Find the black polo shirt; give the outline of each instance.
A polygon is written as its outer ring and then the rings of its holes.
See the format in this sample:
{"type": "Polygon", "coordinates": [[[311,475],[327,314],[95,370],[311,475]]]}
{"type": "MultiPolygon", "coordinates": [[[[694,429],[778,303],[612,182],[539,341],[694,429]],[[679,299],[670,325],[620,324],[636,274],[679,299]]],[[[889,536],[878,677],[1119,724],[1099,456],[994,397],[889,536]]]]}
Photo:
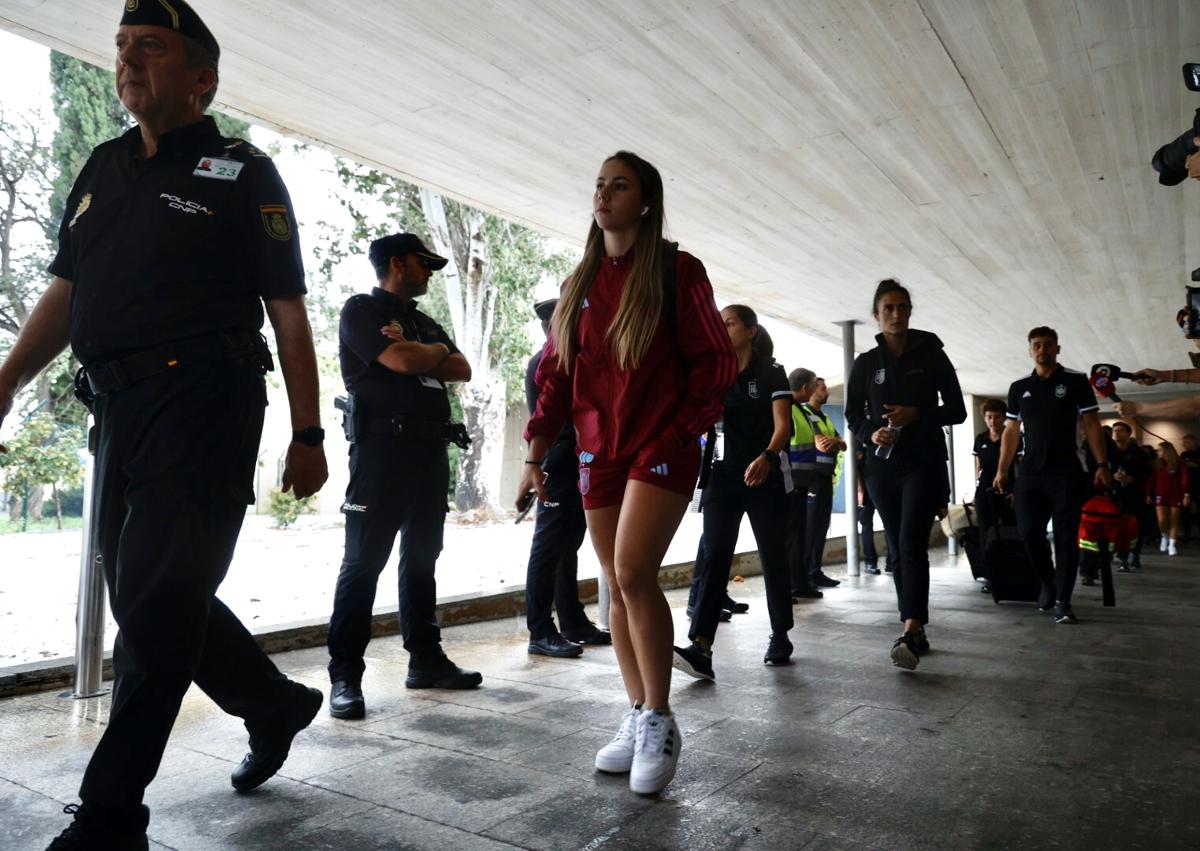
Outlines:
{"type": "Polygon", "coordinates": [[[377,358],[393,343],[379,329],[393,321],[399,324],[407,341],[445,344],[453,355],[459,351],[439,324],[418,309],[415,301],[403,299],[377,286],[371,293],[352,296],[343,306],[339,327],[339,358],[343,380],[348,391],[357,395],[365,416],[404,416],[416,419],[444,423],[450,420],[449,398],[445,385],[436,378],[394,372],[378,362],[377,358]]]}
{"type": "Polygon", "coordinates": [[[85,365],[174,340],[227,330],[259,331],[264,321],[261,300],[303,295],[306,291],[296,223],[287,190],[268,156],[242,140],[222,138],[212,117],[162,135],[155,157],[144,159],[138,127],[95,148],[69,194],[59,233],[59,247],[48,271],[72,282],[69,338],[75,354],[85,365]]]}
{"type": "Polygon", "coordinates": [[[976,436],[972,454],[980,460],[980,472],[977,482],[977,486],[981,484],[989,488],[995,477],[999,465],[1001,440],[997,440],[993,443],[990,439],[989,432],[985,430],[976,436]]]}
{"type": "Polygon", "coordinates": [[[1041,473],[1060,474],[1080,472],[1084,469],[1079,437],[1081,415],[1099,410],[1096,398],[1086,375],[1058,365],[1055,371],[1045,379],[1040,379],[1035,372],[1013,383],[1008,393],[1007,418],[1021,421],[1024,438],[1024,457],[1021,473],[1041,473]]]}
{"type": "Polygon", "coordinates": [[[774,432],[773,402],[777,399],[793,400],[784,368],[775,362],[756,358],[749,366],[738,374],[725,399],[723,418],[724,449],[723,458],[725,465],[740,473],[768,447],[774,432]]]}

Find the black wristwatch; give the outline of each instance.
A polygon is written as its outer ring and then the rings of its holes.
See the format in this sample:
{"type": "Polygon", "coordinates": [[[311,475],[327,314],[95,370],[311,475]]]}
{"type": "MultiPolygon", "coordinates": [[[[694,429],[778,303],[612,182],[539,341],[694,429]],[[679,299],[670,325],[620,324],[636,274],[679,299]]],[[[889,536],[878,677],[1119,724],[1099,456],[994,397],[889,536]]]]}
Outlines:
{"type": "Polygon", "coordinates": [[[293,432],[293,441],[307,446],[314,447],[322,445],[325,435],[324,429],[318,426],[311,426],[302,430],[293,432]]]}

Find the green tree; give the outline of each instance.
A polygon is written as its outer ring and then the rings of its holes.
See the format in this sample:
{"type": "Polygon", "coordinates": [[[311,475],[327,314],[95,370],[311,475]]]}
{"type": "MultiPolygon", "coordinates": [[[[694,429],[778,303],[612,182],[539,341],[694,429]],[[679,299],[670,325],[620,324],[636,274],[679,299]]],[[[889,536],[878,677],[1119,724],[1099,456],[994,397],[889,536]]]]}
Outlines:
{"type": "Polygon", "coordinates": [[[503,457],[504,426],[510,397],[521,394],[525,363],[533,344],[526,331],[532,313],[533,289],[544,275],[559,280],[569,271],[574,259],[551,248],[546,238],[532,230],[377,171],[345,160],[338,162],[338,176],[348,191],[340,200],[355,222],[350,240],[341,239],[336,254],[325,255],[321,263],[335,264],[364,251],[370,239],[400,230],[416,233],[435,251],[451,261],[435,279],[421,307],[447,329],[472,366],[472,381],[454,385],[454,400],[473,441],[469,449],[457,452],[454,498],[458,509],[499,508],[503,497],[498,491],[503,457]]]}
{"type": "Polygon", "coordinates": [[[77,486],[82,482],[83,465],[79,455],[86,442],[81,429],[59,423],[48,412],[39,412],[28,418],[12,441],[7,444],[8,452],[0,455],[0,470],[4,471],[5,487],[9,492],[17,495],[22,503],[21,519],[25,530],[31,513],[33,495],[38,486],[50,486],[53,490],[59,529],[62,529],[62,510],[58,490],[77,486]]]}

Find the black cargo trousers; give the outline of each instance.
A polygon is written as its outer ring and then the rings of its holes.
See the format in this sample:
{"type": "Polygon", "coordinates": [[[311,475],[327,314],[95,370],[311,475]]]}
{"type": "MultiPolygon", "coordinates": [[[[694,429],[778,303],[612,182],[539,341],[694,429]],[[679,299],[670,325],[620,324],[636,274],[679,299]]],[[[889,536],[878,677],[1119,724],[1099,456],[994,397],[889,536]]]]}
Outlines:
{"type": "Polygon", "coordinates": [[[371,621],[379,576],[387,564],[399,534],[398,615],[403,645],[414,660],[430,660],[442,654],[436,611],[435,565],[443,547],[449,477],[447,445],[445,441],[366,433],[350,449],[350,478],[342,510],[346,518],[344,555],[336,585],[327,645],[330,656],[328,668],[331,681],[359,681],[365,669],[364,655],[371,637],[371,621]]]}
{"type": "Polygon", "coordinates": [[[239,620],[215,595],[226,574],[248,502],[253,502],[253,482],[266,402],[265,384],[259,368],[219,360],[154,375],[118,392],[98,397],[94,406],[98,433],[95,485],[97,540],[117,629],[112,663],[116,677],[108,722],[85,773],[79,795],[85,806],[126,810],[136,807],[157,771],[184,694],[193,681],[225,712],[243,718],[250,735],[270,735],[283,708],[301,687],[284,678],[239,620]]]}

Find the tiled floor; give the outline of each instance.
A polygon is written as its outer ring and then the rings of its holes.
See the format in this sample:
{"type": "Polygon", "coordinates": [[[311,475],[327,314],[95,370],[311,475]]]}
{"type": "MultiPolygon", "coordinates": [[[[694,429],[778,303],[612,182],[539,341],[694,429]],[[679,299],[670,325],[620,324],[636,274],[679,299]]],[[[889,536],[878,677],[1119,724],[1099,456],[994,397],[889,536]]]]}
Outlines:
{"type": "MultiPolygon", "coordinates": [[[[1200,558],[1148,557],[1143,573],[1118,576],[1118,609],[1102,609],[1097,588],[1077,590],[1077,626],[1058,626],[1028,605],[994,605],[971,581],[963,563],[934,559],[932,651],[914,674],[892,668],[886,653],[898,629],[889,577],[860,577],[797,609],[795,665],[772,669],[760,664],[768,632],[760,580],[734,586],[734,596],[752,603],[750,612],[721,627],[715,654],[716,685],[676,676],[672,700],[685,737],[679,775],[659,799],[632,796],[623,778],[597,775],[590,766],[595,750],[611,736],[624,706],[611,649],[591,647],[579,661],[527,657],[523,624],[510,620],[446,630],[446,648],[458,663],[484,671],[484,687],[474,692],[407,692],[403,686],[406,657],[396,637],[374,641],[364,686],[370,710],[365,722],[337,722],[324,714],[298,738],[280,775],[249,796],[233,794],[227,776],[246,749],[244,730],[197,692],[189,693],[159,775],[149,791],[152,846],[185,849],[540,849],[1199,848],[1200,840],[1200,558]]],[[[0,849],[40,849],[60,828],[108,709],[106,699],[74,703],[45,693],[0,702],[0,849]]],[[[285,672],[324,688],[324,651],[304,650],[275,657],[285,672]]],[[[681,640],[684,592],[670,592],[681,640]]]]}

